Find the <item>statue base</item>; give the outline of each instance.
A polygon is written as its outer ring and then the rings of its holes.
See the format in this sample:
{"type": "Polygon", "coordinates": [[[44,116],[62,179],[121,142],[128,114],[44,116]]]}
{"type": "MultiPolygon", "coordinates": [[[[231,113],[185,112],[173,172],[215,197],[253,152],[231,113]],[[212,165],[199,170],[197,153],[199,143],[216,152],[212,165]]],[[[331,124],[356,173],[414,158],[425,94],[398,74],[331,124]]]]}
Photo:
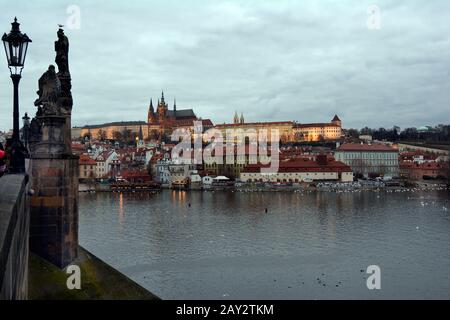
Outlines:
{"type": "Polygon", "coordinates": [[[34,194],[31,198],[30,225],[30,250],[59,267],[64,268],[77,258],[78,254],[78,157],[73,155],[70,150],[70,139],[67,140],[66,134],[67,116],[47,116],[39,117],[42,124],[42,137],[40,141],[32,145],[31,160],[31,167],[32,187],[34,194]]]}

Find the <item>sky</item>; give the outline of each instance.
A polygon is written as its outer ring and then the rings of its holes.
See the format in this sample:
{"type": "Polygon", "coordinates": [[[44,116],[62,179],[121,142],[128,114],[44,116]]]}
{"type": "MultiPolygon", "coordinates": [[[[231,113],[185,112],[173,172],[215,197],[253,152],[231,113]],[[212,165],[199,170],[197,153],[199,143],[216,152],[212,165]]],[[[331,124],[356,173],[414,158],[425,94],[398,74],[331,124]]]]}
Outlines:
{"type": "MultiPolygon", "coordinates": [[[[193,108],[199,118],[209,118],[215,123],[231,122],[236,111],[244,114],[246,122],[269,121],[327,122],[338,113],[345,128],[379,127],[436,125],[450,122],[450,0],[347,1],[315,0],[244,0],[240,1],[204,0],[105,1],[18,0],[12,1],[0,0],[0,33],[9,32],[13,18],[17,16],[22,29],[33,41],[30,45],[20,87],[20,111],[34,115],[38,79],[55,60],[54,45],[58,24],[63,24],[70,43],[70,65],[74,103],[71,123],[78,126],[116,121],[145,121],[150,98],[157,100],[163,90],[171,108],[176,97],[178,109],[193,108]]],[[[12,85],[4,54],[0,53],[0,131],[12,128],[12,85]]]]}

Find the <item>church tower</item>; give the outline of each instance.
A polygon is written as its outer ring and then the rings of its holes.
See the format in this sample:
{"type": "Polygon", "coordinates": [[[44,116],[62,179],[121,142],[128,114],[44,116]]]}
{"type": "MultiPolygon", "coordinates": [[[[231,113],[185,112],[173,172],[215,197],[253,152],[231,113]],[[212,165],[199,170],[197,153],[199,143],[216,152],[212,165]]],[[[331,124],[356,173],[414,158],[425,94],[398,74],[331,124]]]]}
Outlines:
{"type": "Polygon", "coordinates": [[[173,112],[174,110],[173,114],[175,119],[176,119],[176,114],[177,110],[176,105],[176,99],[174,99],[174,103],[173,112]]]}
{"type": "Polygon", "coordinates": [[[342,122],[340,118],[336,115],[335,115],[331,122],[332,123],[338,125],[340,127],[342,127],[342,122]]]}
{"type": "Polygon", "coordinates": [[[168,108],[168,105],[165,103],[164,92],[162,92],[161,100],[158,103],[157,110],[158,120],[162,122],[163,121],[165,120],[168,108]]]}
{"type": "Polygon", "coordinates": [[[243,113],[241,113],[240,122],[240,124],[244,124],[245,120],[244,122],[244,118],[243,113]]]}
{"type": "Polygon", "coordinates": [[[150,105],[148,111],[148,117],[147,121],[150,125],[151,124],[156,122],[156,117],[152,101],[152,99],[151,98],[150,105]]]}
{"type": "Polygon", "coordinates": [[[141,149],[145,147],[145,145],[143,133],[142,126],[140,126],[139,132],[137,137],[136,138],[136,145],[137,149],[141,149]]]}
{"type": "Polygon", "coordinates": [[[234,124],[239,124],[239,117],[237,111],[235,111],[235,113],[233,121],[234,124]]]}

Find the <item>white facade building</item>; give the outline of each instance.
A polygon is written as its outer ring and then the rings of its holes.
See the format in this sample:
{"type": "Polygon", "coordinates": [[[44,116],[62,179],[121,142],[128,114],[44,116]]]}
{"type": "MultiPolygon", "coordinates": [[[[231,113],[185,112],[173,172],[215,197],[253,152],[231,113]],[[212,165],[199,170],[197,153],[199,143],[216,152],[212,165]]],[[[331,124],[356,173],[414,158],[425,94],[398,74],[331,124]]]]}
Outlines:
{"type": "Polygon", "coordinates": [[[360,174],[366,177],[370,175],[385,175],[395,177],[399,177],[399,162],[398,160],[399,154],[398,150],[383,144],[343,144],[336,150],[335,155],[336,160],[340,161],[350,166],[355,174],[360,174]]]}
{"type": "Polygon", "coordinates": [[[316,181],[332,181],[349,182],[353,181],[353,173],[350,167],[338,161],[329,160],[325,158],[320,161],[313,161],[309,159],[292,159],[284,162],[280,162],[278,171],[275,173],[261,173],[262,165],[249,165],[241,172],[240,179],[243,182],[261,182],[284,183],[296,183],[316,181]]]}

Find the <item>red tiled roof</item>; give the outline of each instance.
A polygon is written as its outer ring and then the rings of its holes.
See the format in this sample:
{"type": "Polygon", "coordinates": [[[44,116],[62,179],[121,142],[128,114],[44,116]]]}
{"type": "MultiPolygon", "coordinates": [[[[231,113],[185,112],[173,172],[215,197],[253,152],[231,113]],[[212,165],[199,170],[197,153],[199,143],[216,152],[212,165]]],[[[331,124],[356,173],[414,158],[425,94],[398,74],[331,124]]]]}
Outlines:
{"type": "MultiPolygon", "coordinates": [[[[307,159],[300,159],[297,158],[286,161],[280,161],[279,166],[278,172],[342,172],[352,172],[351,168],[347,165],[339,161],[332,160],[328,160],[327,164],[321,165],[314,161],[307,159]]],[[[246,166],[243,172],[260,172],[261,168],[267,167],[269,166],[257,164],[255,165],[250,165],[246,166]]]]}
{"type": "Polygon", "coordinates": [[[209,119],[202,119],[201,122],[202,120],[202,125],[207,126],[213,126],[213,124],[211,120],[209,119]]]}
{"type": "Polygon", "coordinates": [[[81,154],[79,160],[79,165],[95,165],[97,164],[96,161],[91,158],[87,155],[81,154]]]}
{"type": "Polygon", "coordinates": [[[345,143],[347,144],[343,144],[336,150],[339,151],[355,151],[376,152],[398,152],[398,150],[391,147],[387,145],[381,144],[363,144],[349,143],[345,143]]]}
{"type": "Polygon", "coordinates": [[[444,170],[448,170],[449,168],[449,163],[433,162],[416,163],[409,161],[401,161],[399,165],[400,165],[400,168],[412,170],[437,170],[441,169],[444,170]]]}

